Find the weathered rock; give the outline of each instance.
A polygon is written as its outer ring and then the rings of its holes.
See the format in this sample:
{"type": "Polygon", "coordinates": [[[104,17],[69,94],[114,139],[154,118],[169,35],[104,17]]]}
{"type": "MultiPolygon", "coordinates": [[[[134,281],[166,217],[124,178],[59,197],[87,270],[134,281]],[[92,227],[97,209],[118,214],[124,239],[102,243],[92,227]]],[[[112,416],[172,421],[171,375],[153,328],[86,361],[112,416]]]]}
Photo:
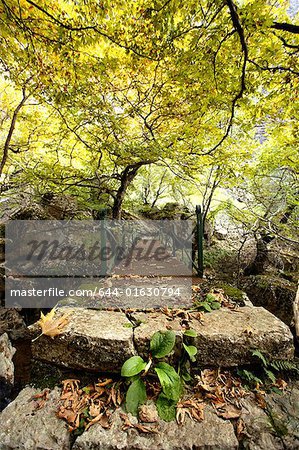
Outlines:
{"type": "Polygon", "coordinates": [[[7,334],[5,333],[0,336],[0,378],[5,379],[7,383],[14,384],[14,365],[12,361],[13,356],[15,352],[14,348],[10,342],[7,334]]]}
{"type": "Polygon", "coordinates": [[[3,263],[5,259],[5,240],[4,238],[0,238],[0,262],[3,263]]]}
{"type": "Polygon", "coordinates": [[[250,299],[255,306],[262,306],[280,319],[289,326],[293,324],[293,304],[296,295],[297,285],[287,280],[277,277],[266,275],[259,275],[255,276],[251,276],[245,279],[243,286],[250,299]]]}
{"type": "MultiPolygon", "coordinates": [[[[181,318],[170,319],[164,314],[158,313],[134,313],[133,317],[138,325],[133,331],[125,314],[119,312],[61,308],[60,313],[68,311],[70,315],[70,321],[63,333],[53,339],[43,335],[32,344],[32,353],[34,358],[71,368],[92,370],[103,372],[118,372],[126,359],[137,353],[144,357],[148,356],[150,339],[155,331],[164,330],[170,327],[177,332],[177,343],[170,360],[175,361],[180,356],[182,336],[182,327],[181,318]]],[[[268,359],[289,359],[293,357],[293,338],[288,327],[265,309],[253,307],[241,307],[233,311],[225,308],[204,315],[203,322],[198,319],[198,314],[192,312],[190,327],[196,330],[198,335],[194,342],[198,349],[197,362],[200,366],[208,365],[229,367],[253,362],[252,349],[258,349],[265,352],[268,359]]],[[[38,325],[30,327],[34,336],[40,333],[38,325]]]]}
{"type": "Polygon", "coordinates": [[[0,336],[0,411],[6,406],[9,400],[11,393],[14,381],[14,365],[12,361],[13,356],[15,352],[14,346],[13,348],[6,333],[5,333],[0,336]]]}
{"type": "MultiPolygon", "coordinates": [[[[224,308],[204,315],[203,321],[199,321],[195,313],[190,315],[192,321],[188,324],[199,334],[193,341],[198,350],[197,363],[201,366],[210,365],[214,366],[229,367],[253,362],[252,349],[258,349],[264,352],[269,359],[289,359],[293,357],[294,349],[292,334],[287,326],[273,315],[261,307],[241,307],[235,310],[224,308]]],[[[180,318],[170,321],[166,315],[136,313],[133,317],[142,323],[134,330],[134,341],[139,354],[146,356],[148,352],[150,339],[155,331],[164,330],[170,327],[177,332],[177,347],[175,351],[179,352],[182,326],[180,318]]]]}
{"type": "Polygon", "coordinates": [[[61,420],[57,418],[55,414],[59,397],[59,391],[57,388],[49,393],[49,398],[41,409],[37,409],[37,402],[31,397],[40,391],[28,387],[21,391],[17,398],[11,403],[6,408],[0,415],[0,450],[70,450],[70,435],[67,425],[61,420]]]}
{"type": "Polygon", "coordinates": [[[289,386],[287,391],[282,396],[272,392],[266,399],[270,411],[272,415],[272,428],[274,428],[274,432],[282,438],[284,445],[284,449],[290,449],[294,450],[299,448],[299,384],[298,381],[293,385],[289,386]]]}
{"type": "Polygon", "coordinates": [[[246,436],[243,443],[248,450],[283,450],[283,445],[281,441],[271,433],[271,429],[269,419],[265,411],[261,408],[251,399],[242,400],[242,413],[241,418],[244,422],[246,429],[246,436]]]}
{"type": "Polygon", "coordinates": [[[227,239],[228,235],[228,233],[227,229],[222,228],[218,228],[217,230],[216,228],[213,234],[213,238],[214,237],[218,240],[223,240],[227,239]]]}
{"type": "Polygon", "coordinates": [[[244,422],[246,429],[246,434],[243,443],[245,449],[252,450],[295,450],[299,448],[299,392],[298,388],[294,387],[282,395],[278,395],[274,393],[265,396],[265,401],[268,408],[264,410],[258,406],[252,397],[243,400],[242,403],[243,408],[241,417],[244,422]]]}
{"type": "Polygon", "coordinates": [[[7,333],[11,339],[17,338],[22,335],[26,332],[26,326],[23,319],[20,314],[17,310],[13,308],[9,308],[1,307],[0,310],[0,334],[7,333]]]}
{"type": "MultiPolygon", "coordinates": [[[[117,410],[114,414],[111,429],[105,430],[99,425],[95,425],[78,437],[73,447],[73,450],[162,450],[233,450],[238,448],[238,442],[234,433],[233,425],[228,421],[221,419],[212,411],[207,408],[205,410],[205,418],[203,422],[196,422],[188,418],[182,426],[177,425],[175,421],[168,423],[159,420],[159,432],[155,434],[152,433],[148,434],[140,433],[135,429],[130,429],[125,431],[121,430],[123,423],[117,410]]],[[[130,419],[134,424],[134,419],[130,415],[130,419]]]]}
{"type": "MultiPolygon", "coordinates": [[[[78,308],[61,308],[60,313],[69,313],[69,321],[63,333],[53,339],[47,336],[42,336],[32,344],[32,354],[34,358],[45,361],[55,363],[62,366],[77,369],[84,369],[101,372],[119,372],[121,367],[125,360],[135,354],[133,342],[133,329],[127,327],[131,325],[125,314],[119,312],[90,310],[78,308]]],[[[40,333],[40,329],[36,324],[30,327],[32,333],[36,335],[40,333]]]]}

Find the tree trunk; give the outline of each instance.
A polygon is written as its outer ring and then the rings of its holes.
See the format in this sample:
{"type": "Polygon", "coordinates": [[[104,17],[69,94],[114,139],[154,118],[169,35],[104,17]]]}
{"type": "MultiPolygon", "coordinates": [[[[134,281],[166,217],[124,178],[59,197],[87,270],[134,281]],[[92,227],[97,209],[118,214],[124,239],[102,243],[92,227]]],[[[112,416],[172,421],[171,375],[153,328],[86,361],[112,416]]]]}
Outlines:
{"type": "Polygon", "coordinates": [[[115,194],[112,210],[112,218],[115,219],[120,219],[121,217],[122,210],[122,206],[124,198],[127,188],[127,186],[125,186],[121,185],[119,189],[117,191],[116,196],[115,194]]]}
{"type": "Polygon", "coordinates": [[[24,87],[23,89],[23,95],[22,99],[14,111],[9,129],[4,145],[2,158],[0,162],[0,176],[2,175],[8,156],[9,147],[11,142],[17,119],[19,112],[25,103],[29,95],[26,96],[25,89],[24,87]]]}
{"type": "Polygon", "coordinates": [[[299,339],[299,284],[298,287],[296,297],[293,304],[294,318],[295,331],[298,341],[299,339]]]}
{"type": "Polygon", "coordinates": [[[112,209],[112,219],[121,219],[122,206],[125,195],[128,187],[133,180],[136,176],[140,167],[146,164],[149,164],[153,161],[140,161],[142,162],[135,163],[127,166],[123,171],[120,176],[120,185],[114,197],[114,201],[112,209]]]}
{"type": "Polygon", "coordinates": [[[246,267],[244,271],[244,275],[248,276],[249,275],[258,275],[263,273],[265,269],[265,266],[268,261],[268,243],[275,239],[271,236],[267,235],[261,235],[261,236],[256,242],[256,255],[254,261],[246,267]]]}

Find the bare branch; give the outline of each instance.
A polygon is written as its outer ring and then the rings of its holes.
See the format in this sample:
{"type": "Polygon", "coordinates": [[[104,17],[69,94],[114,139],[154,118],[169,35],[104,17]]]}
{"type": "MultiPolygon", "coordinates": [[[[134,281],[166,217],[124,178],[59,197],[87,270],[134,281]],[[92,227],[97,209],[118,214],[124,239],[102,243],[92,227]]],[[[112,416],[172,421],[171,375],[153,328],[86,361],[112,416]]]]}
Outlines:
{"type": "Polygon", "coordinates": [[[299,25],[295,25],[287,23],[282,23],[274,22],[271,28],[284,31],[295,34],[299,34],[299,25]]]}

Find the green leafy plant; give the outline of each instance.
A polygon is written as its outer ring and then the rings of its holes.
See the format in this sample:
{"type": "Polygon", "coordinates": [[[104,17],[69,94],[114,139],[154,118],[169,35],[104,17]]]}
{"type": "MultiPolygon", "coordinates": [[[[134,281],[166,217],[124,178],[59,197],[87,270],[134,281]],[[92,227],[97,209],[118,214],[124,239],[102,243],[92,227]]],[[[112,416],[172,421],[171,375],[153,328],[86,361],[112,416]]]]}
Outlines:
{"type": "Polygon", "coordinates": [[[123,365],[121,371],[121,375],[126,378],[130,384],[126,396],[126,410],[137,417],[139,407],[146,402],[147,398],[145,379],[150,369],[155,373],[161,386],[161,392],[158,397],[156,403],[159,416],[166,421],[170,421],[175,419],[176,407],[177,403],[182,395],[184,388],[184,383],[191,380],[190,369],[190,361],[195,361],[195,356],[197,352],[196,347],[187,343],[186,340],[196,337],[196,332],[193,330],[186,330],[183,335],[182,350],[182,355],[177,370],[168,363],[158,360],[169,355],[172,351],[175,345],[176,337],[173,331],[169,330],[155,332],[150,341],[150,350],[148,362],[139,356],[134,356],[128,359],[123,365]]]}
{"type": "MultiPolygon", "coordinates": [[[[294,373],[299,374],[299,369],[298,365],[294,362],[285,360],[281,360],[269,361],[266,356],[262,351],[256,349],[252,351],[252,355],[256,357],[259,364],[254,369],[249,370],[242,368],[237,371],[239,376],[244,379],[250,384],[264,384],[268,382],[275,384],[277,380],[277,375],[279,374],[294,373]]],[[[271,389],[276,391],[277,389],[274,385],[271,389]]]]}
{"type": "Polygon", "coordinates": [[[237,370],[237,374],[246,382],[250,385],[253,384],[263,384],[262,380],[255,374],[251,371],[246,369],[240,368],[237,370]]]}
{"type": "Polygon", "coordinates": [[[198,299],[194,301],[194,309],[198,310],[199,311],[211,312],[214,310],[220,309],[221,305],[221,304],[213,294],[209,293],[208,293],[203,301],[198,299]]]}
{"type": "Polygon", "coordinates": [[[299,366],[295,362],[286,360],[275,360],[277,361],[272,361],[270,364],[273,369],[279,372],[288,373],[294,373],[298,375],[299,375],[299,366]]]}
{"type": "Polygon", "coordinates": [[[184,332],[183,337],[182,349],[181,356],[178,367],[178,372],[184,382],[188,382],[192,381],[191,370],[191,362],[195,362],[196,360],[197,348],[193,345],[191,345],[187,342],[188,338],[194,338],[198,335],[194,330],[190,329],[184,332]]]}

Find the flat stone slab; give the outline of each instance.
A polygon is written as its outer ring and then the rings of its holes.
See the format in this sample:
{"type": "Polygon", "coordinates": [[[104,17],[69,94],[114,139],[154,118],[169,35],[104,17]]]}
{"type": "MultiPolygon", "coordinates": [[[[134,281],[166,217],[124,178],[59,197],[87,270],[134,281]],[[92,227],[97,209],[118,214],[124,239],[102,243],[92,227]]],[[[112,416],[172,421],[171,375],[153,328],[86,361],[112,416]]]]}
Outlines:
{"type": "Polygon", "coordinates": [[[28,387],[21,391],[17,398],[5,408],[5,409],[0,415],[0,450],[70,450],[70,434],[68,430],[68,426],[61,420],[57,418],[55,414],[60,393],[59,389],[55,389],[49,393],[49,398],[41,409],[37,409],[37,401],[31,397],[41,391],[28,387]]]}
{"type": "MultiPolygon", "coordinates": [[[[85,369],[93,371],[111,373],[119,373],[122,365],[126,359],[136,354],[147,358],[149,353],[149,342],[154,332],[169,329],[176,331],[177,337],[176,346],[170,358],[174,364],[180,356],[182,335],[186,321],[181,317],[170,318],[161,312],[149,313],[132,313],[131,315],[137,326],[133,329],[132,324],[124,313],[111,311],[102,311],[77,308],[62,308],[58,314],[67,312],[69,316],[69,322],[62,334],[53,338],[46,336],[42,336],[32,343],[32,353],[34,358],[74,369],[85,369]]],[[[254,348],[266,353],[267,359],[292,359],[294,352],[293,337],[288,326],[262,307],[241,307],[235,310],[225,308],[202,315],[202,320],[198,319],[198,313],[190,313],[188,325],[197,332],[197,337],[192,342],[198,348],[197,361],[198,366],[214,366],[229,367],[245,364],[249,364],[255,360],[251,353],[254,348]]],[[[40,333],[40,329],[36,324],[30,327],[32,335],[36,336],[40,333]]]]}
{"type": "MultiPolygon", "coordinates": [[[[197,332],[197,337],[191,340],[198,349],[197,364],[201,366],[213,366],[230,367],[250,363],[254,360],[252,356],[252,349],[258,349],[264,352],[269,359],[292,359],[294,354],[293,337],[288,326],[262,307],[241,307],[235,310],[224,308],[203,315],[203,319],[198,321],[198,314],[194,313],[190,314],[189,326],[197,332]]],[[[134,330],[134,341],[138,353],[145,356],[148,352],[150,338],[155,331],[171,328],[177,332],[177,344],[181,340],[184,321],[178,317],[171,321],[166,315],[153,313],[146,314],[136,313],[133,318],[142,323],[134,330]]],[[[177,351],[181,346],[177,345],[177,351]]]]}
{"type": "MultiPolygon", "coordinates": [[[[135,354],[133,342],[133,332],[130,322],[124,313],[111,311],[100,311],[77,308],[72,309],[68,308],[63,308],[59,310],[59,314],[65,313],[69,315],[69,322],[66,326],[62,334],[53,338],[46,336],[42,336],[32,343],[32,353],[34,358],[45,361],[54,363],[66,367],[77,369],[84,369],[101,372],[119,372],[124,361],[135,354]]],[[[40,329],[36,324],[30,327],[32,335],[39,335],[40,329]]]]}
{"type": "MultiPolygon", "coordinates": [[[[115,412],[112,419],[112,425],[110,429],[103,429],[100,425],[96,424],[77,438],[72,450],[79,450],[169,450],[235,450],[239,447],[232,423],[219,418],[214,412],[206,408],[205,411],[205,419],[201,422],[196,422],[187,417],[183,425],[179,426],[175,421],[167,423],[161,420],[158,423],[158,432],[148,434],[140,433],[135,429],[122,430],[123,423],[118,411],[115,412]]],[[[134,418],[130,415],[130,419],[133,423],[134,418]]]]}

